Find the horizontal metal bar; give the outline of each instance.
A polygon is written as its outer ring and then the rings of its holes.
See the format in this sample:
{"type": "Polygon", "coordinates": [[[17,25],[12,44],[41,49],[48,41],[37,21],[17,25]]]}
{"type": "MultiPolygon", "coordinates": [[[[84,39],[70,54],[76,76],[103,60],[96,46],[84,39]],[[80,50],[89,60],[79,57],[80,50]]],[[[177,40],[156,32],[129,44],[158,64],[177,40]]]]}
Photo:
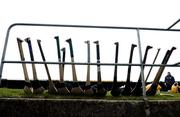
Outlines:
{"type": "Polygon", "coordinates": [[[172,24],[172,25],[167,28],[169,30],[173,27],[178,23],[180,22],[180,19],[177,20],[177,21],[172,24]]]}
{"type": "Polygon", "coordinates": [[[90,62],[92,63],[82,62],[53,62],[45,61],[47,62],[41,61],[3,61],[3,63],[9,63],[9,64],[11,63],[16,64],[14,63],[21,64],[19,63],[23,64],[22,63],[30,64],[34,63],[35,64],[65,64],[69,65],[73,64],[78,65],[98,65],[111,66],[115,65],[122,66],[130,66],[128,65],[135,66],[142,66],[140,65],[147,66],[154,66],[158,67],[160,66],[175,67],[180,67],[180,65],[178,64],[165,64],[167,65],[161,64],[142,64],[130,63],[132,64],[126,63],[94,63],[90,62]]]}
{"type": "Polygon", "coordinates": [[[8,29],[10,30],[12,27],[17,26],[33,26],[48,27],[67,27],[82,28],[97,28],[112,29],[123,29],[134,30],[138,30],[136,29],[141,30],[147,30],[162,31],[180,31],[179,29],[171,29],[167,28],[169,29],[159,28],[154,28],[138,27],[128,27],[112,26],[101,26],[85,25],[70,25],[54,24],[48,24],[32,23],[15,23],[11,25],[10,25],[8,29]]]}

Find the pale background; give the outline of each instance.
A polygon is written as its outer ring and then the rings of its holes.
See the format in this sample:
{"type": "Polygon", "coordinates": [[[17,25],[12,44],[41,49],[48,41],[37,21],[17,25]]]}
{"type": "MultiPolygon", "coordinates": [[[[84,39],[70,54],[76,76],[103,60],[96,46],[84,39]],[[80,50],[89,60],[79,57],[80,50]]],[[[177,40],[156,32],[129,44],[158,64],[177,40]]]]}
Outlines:
{"type": "MultiPolygon", "coordinates": [[[[179,13],[180,9],[178,0],[164,1],[166,0],[138,0],[134,1],[126,0],[127,1],[119,0],[93,0],[90,1],[82,0],[71,1],[67,0],[14,0],[0,0],[0,56],[1,58],[6,33],[8,26],[14,23],[38,23],[59,24],[82,25],[116,26],[135,27],[167,28],[173,23],[180,18],[179,13]]],[[[115,49],[114,42],[118,41],[120,43],[119,52],[119,63],[128,63],[129,59],[130,46],[133,43],[137,44],[137,35],[136,31],[128,30],[118,30],[96,29],[63,28],[52,28],[30,27],[17,27],[12,29],[10,36],[5,60],[20,60],[17,46],[16,37],[23,39],[27,37],[31,37],[34,52],[35,60],[42,61],[39,51],[37,47],[36,39],[41,39],[47,61],[57,62],[57,53],[55,40],[53,40],[54,36],[60,36],[61,47],[66,47],[66,61],[70,63],[69,45],[65,41],[66,39],[71,38],[73,43],[75,59],[75,62],[86,62],[87,55],[86,44],[83,42],[90,39],[91,43],[91,62],[96,62],[96,53],[94,41],[99,40],[100,42],[101,63],[113,63],[114,59],[115,49]]],[[[180,61],[180,40],[180,33],[175,32],[149,31],[141,31],[141,35],[142,53],[144,54],[145,47],[149,45],[153,46],[153,49],[149,50],[147,61],[148,64],[151,64],[158,48],[161,48],[161,50],[156,63],[160,64],[167,49],[169,49],[173,46],[178,47],[173,53],[168,63],[169,65],[180,61]]],[[[19,64],[5,64],[4,66],[2,78],[11,79],[18,79],[23,80],[22,66],[19,64]]],[[[111,66],[102,66],[102,80],[107,81],[113,81],[113,72],[114,68],[111,66]]],[[[167,71],[170,71],[178,81],[180,80],[179,75],[180,67],[172,68],[167,67],[165,70],[160,80],[163,81],[167,71]]],[[[86,66],[76,66],[77,72],[78,80],[85,81],[86,79],[86,66]]],[[[127,76],[127,67],[122,67],[118,67],[118,81],[125,81],[127,76]]],[[[43,80],[47,80],[47,76],[43,65],[36,65],[39,79],[43,80]]],[[[58,65],[49,65],[51,75],[53,80],[59,80],[58,71],[58,65]]],[[[132,81],[137,81],[139,74],[140,67],[132,67],[131,78],[132,81]]],[[[71,68],[68,64],[65,68],[65,80],[72,80],[71,68]]],[[[139,63],[139,52],[137,47],[134,51],[133,63],[139,63]]],[[[96,66],[91,66],[91,80],[97,80],[96,71],[96,66]]],[[[159,67],[154,67],[149,79],[149,82],[153,80],[159,67]]],[[[23,48],[24,46],[26,60],[30,60],[27,48],[27,44],[23,42],[23,48]]],[[[30,79],[32,79],[31,66],[28,65],[28,68],[30,79]]],[[[145,76],[146,77],[149,67],[145,67],[145,76]]],[[[180,29],[180,25],[178,25],[173,28],[180,29]]]]}

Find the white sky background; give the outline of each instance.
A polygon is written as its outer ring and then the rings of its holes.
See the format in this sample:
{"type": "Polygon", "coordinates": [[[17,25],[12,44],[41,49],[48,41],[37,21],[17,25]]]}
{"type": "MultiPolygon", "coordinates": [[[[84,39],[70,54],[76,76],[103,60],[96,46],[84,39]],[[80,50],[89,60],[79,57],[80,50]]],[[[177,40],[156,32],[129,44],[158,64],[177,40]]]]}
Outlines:
{"type": "MultiPolygon", "coordinates": [[[[180,18],[179,13],[180,9],[178,0],[177,1],[173,0],[169,1],[159,0],[160,1],[154,0],[146,1],[142,0],[130,1],[129,0],[123,1],[118,0],[116,1],[107,1],[103,0],[88,1],[80,0],[73,1],[64,0],[66,1],[52,0],[33,0],[29,1],[21,0],[12,1],[8,0],[0,0],[0,57],[2,54],[6,31],[9,25],[19,22],[26,23],[37,23],[60,24],[85,25],[120,26],[145,27],[167,28],[178,19],[180,18]]],[[[75,62],[87,62],[86,57],[87,53],[85,40],[91,40],[91,62],[96,62],[96,47],[93,41],[100,40],[100,50],[101,62],[108,63],[108,62],[113,63],[114,61],[115,47],[114,42],[118,41],[120,43],[119,52],[119,63],[128,63],[131,44],[133,43],[137,44],[137,36],[136,31],[118,30],[96,29],[60,28],[19,27],[17,27],[12,29],[7,50],[6,60],[20,60],[17,46],[16,37],[24,38],[29,37],[32,39],[35,60],[42,61],[39,51],[37,47],[36,39],[42,39],[42,44],[47,61],[57,61],[56,41],[52,39],[58,34],[60,38],[61,47],[66,47],[66,61],[70,63],[69,45],[64,41],[71,37],[74,49],[75,62]]],[[[141,31],[142,54],[144,54],[145,48],[148,44],[154,47],[149,51],[147,61],[147,63],[151,64],[158,48],[161,48],[161,50],[156,63],[160,64],[167,49],[169,49],[173,46],[178,47],[173,53],[168,63],[171,64],[179,62],[180,54],[180,33],[157,32],[141,31]]],[[[14,79],[23,79],[22,65],[18,64],[5,64],[3,71],[3,78],[14,79]]],[[[102,80],[107,80],[112,81],[114,68],[109,66],[102,66],[102,80]]],[[[86,81],[86,66],[76,66],[78,80],[86,81]]],[[[127,67],[118,67],[118,81],[125,81],[127,76],[127,67]]],[[[163,81],[167,71],[170,71],[175,76],[176,80],[180,81],[179,74],[180,68],[166,68],[161,79],[163,81]]],[[[53,80],[59,79],[58,74],[58,65],[49,65],[51,75],[53,80]]],[[[46,73],[43,65],[36,65],[39,79],[47,79],[46,73]]],[[[132,67],[131,78],[132,81],[137,81],[139,74],[139,67],[132,67]]],[[[65,67],[65,80],[72,80],[71,72],[71,68],[69,65],[65,67]]],[[[138,47],[134,49],[133,63],[139,63],[139,54],[138,47]]],[[[97,80],[96,71],[96,66],[91,66],[91,80],[97,80]]],[[[23,42],[24,51],[26,55],[26,60],[30,60],[29,54],[27,48],[27,44],[23,42]]],[[[159,67],[154,67],[149,79],[149,81],[152,81],[159,67]]],[[[31,67],[29,66],[28,68],[30,79],[32,79],[31,67]]],[[[149,69],[148,66],[145,70],[145,77],[149,69]]],[[[175,28],[179,28],[178,24],[175,28]]]]}

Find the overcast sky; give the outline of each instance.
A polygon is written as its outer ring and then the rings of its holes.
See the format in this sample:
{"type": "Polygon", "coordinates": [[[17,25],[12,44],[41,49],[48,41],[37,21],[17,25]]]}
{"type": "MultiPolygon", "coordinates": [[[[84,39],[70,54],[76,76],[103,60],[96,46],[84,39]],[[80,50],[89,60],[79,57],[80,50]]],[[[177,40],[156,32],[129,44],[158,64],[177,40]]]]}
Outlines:
{"type": "MultiPolygon", "coordinates": [[[[14,23],[37,23],[60,24],[83,25],[117,26],[134,27],[168,28],[173,23],[180,18],[179,13],[180,9],[178,0],[135,0],[113,0],[109,1],[105,0],[92,0],[88,1],[84,0],[45,0],[0,0],[0,56],[1,58],[6,33],[8,26],[14,23]]],[[[27,37],[31,37],[35,51],[36,49],[36,39],[38,38],[42,40],[42,44],[44,45],[48,61],[56,61],[57,59],[55,44],[53,37],[57,35],[61,37],[61,44],[67,48],[67,61],[70,62],[69,55],[69,46],[65,43],[65,39],[72,38],[73,44],[74,45],[75,61],[80,62],[86,62],[86,46],[84,42],[86,40],[90,40],[92,51],[91,56],[92,62],[96,62],[95,46],[92,42],[96,40],[100,40],[101,60],[103,62],[114,62],[115,46],[112,44],[117,41],[120,42],[119,59],[119,63],[128,63],[129,59],[130,46],[133,43],[137,44],[137,34],[133,31],[106,30],[88,29],[73,29],[69,28],[65,29],[61,28],[55,29],[56,28],[47,29],[36,27],[37,28],[20,27],[13,29],[11,36],[10,34],[11,41],[9,41],[10,45],[8,45],[6,58],[9,60],[20,60],[18,51],[17,50],[16,37],[19,37],[23,39],[27,37]],[[51,37],[53,41],[48,41],[50,39],[51,37]]],[[[178,48],[180,36],[179,33],[150,32],[144,31],[141,35],[142,43],[142,50],[143,54],[147,45],[152,45],[153,49],[149,51],[150,57],[147,63],[152,63],[153,59],[158,48],[162,48],[157,64],[160,64],[165,51],[173,46],[178,48]]],[[[22,71],[21,65],[12,64],[10,67],[16,69],[16,68],[21,70],[9,70],[9,66],[3,70],[3,77],[15,79],[23,79],[23,73],[20,72],[20,76],[16,76],[17,72],[22,71]]],[[[111,81],[113,78],[113,67],[102,68],[102,73],[105,78],[101,80],[107,80],[111,81]],[[106,73],[108,73],[108,78],[106,74],[106,73]]],[[[85,80],[86,74],[86,65],[81,68],[77,67],[78,79],[81,80],[85,80]]],[[[127,67],[123,67],[124,69],[119,68],[119,80],[126,80],[127,67]]],[[[177,67],[172,69],[166,69],[161,79],[162,80],[167,71],[171,71],[177,80],[180,80],[177,67]]],[[[171,64],[177,62],[180,55],[180,50],[177,50],[172,56],[171,64]]],[[[58,79],[58,70],[54,71],[53,69],[58,67],[55,65],[50,66],[52,76],[56,79],[58,79]]],[[[133,81],[137,80],[139,74],[139,68],[135,67],[137,70],[132,70],[133,81]]],[[[138,63],[139,59],[138,48],[136,48],[134,55],[134,63],[138,63]]],[[[65,73],[66,80],[71,80],[72,78],[67,75],[70,71],[70,67],[67,65],[65,73]]],[[[92,74],[93,80],[96,80],[96,67],[93,66],[92,74]]],[[[35,53],[35,59],[41,61],[41,58],[38,52],[35,53]]],[[[42,75],[38,74],[40,78],[38,79],[45,79],[46,74],[42,75]]],[[[158,71],[155,67],[154,74],[158,71]]],[[[29,54],[25,57],[29,60],[29,54]]],[[[152,75],[150,79],[151,80],[155,77],[152,75]]],[[[42,71],[37,69],[38,73],[42,71]]],[[[179,28],[178,24],[175,28],[179,28]]],[[[27,55],[29,51],[25,51],[27,55]]],[[[37,64],[37,68],[41,68],[37,64]]],[[[146,74],[149,67],[145,72],[146,74]]],[[[31,73],[28,74],[32,77],[31,73]]],[[[26,44],[22,45],[26,47],[26,44]]],[[[29,72],[31,69],[29,66],[29,72]]]]}

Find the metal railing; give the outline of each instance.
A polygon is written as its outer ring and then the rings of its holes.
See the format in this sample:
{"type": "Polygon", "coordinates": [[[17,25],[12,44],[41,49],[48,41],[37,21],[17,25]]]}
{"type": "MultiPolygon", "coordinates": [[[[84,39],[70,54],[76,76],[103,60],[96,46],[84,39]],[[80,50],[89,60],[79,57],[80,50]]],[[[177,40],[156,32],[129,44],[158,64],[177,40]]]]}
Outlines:
{"type": "MultiPolygon", "coordinates": [[[[86,65],[106,65],[106,66],[110,65],[129,66],[127,65],[136,66],[140,66],[141,68],[141,73],[142,81],[144,81],[143,68],[143,66],[159,66],[176,67],[180,67],[180,62],[178,62],[174,64],[165,65],[161,64],[143,64],[142,61],[142,54],[140,40],[140,32],[141,30],[158,31],[167,31],[180,32],[180,29],[172,29],[176,24],[180,22],[180,19],[179,19],[169,27],[167,29],[159,28],[155,28],[137,27],[125,27],[107,26],[99,26],[81,25],[70,25],[52,24],[48,24],[30,23],[15,23],[11,25],[8,27],[5,39],[5,41],[2,55],[0,67],[0,86],[1,84],[1,80],[3,68],[5,63],[24,63],[33,64],[31,63],[40,64],[63,64],[61,63],[68,64],[86,65]],[[8,42],[11,29],[17,26],[24,26],[26,27],[30,26],[47,27],[63,27],[80,28],[88,28],[111,29],[117,29],[132,30],[136,30],[137,32],[138,42],[139,48],[140,64],[136,64],[122,63],[117,63],[119,64],[113,63],[94,63],[74,62],[76,63],[68,62],[53,62],[45,61],[47,62],[37,61],[9,61],[5,60],[6,51],[8,42]]],[[[145,86],[144,82],[142,82],[143,88],[143,96],[145,96],[145,86]]]]}

